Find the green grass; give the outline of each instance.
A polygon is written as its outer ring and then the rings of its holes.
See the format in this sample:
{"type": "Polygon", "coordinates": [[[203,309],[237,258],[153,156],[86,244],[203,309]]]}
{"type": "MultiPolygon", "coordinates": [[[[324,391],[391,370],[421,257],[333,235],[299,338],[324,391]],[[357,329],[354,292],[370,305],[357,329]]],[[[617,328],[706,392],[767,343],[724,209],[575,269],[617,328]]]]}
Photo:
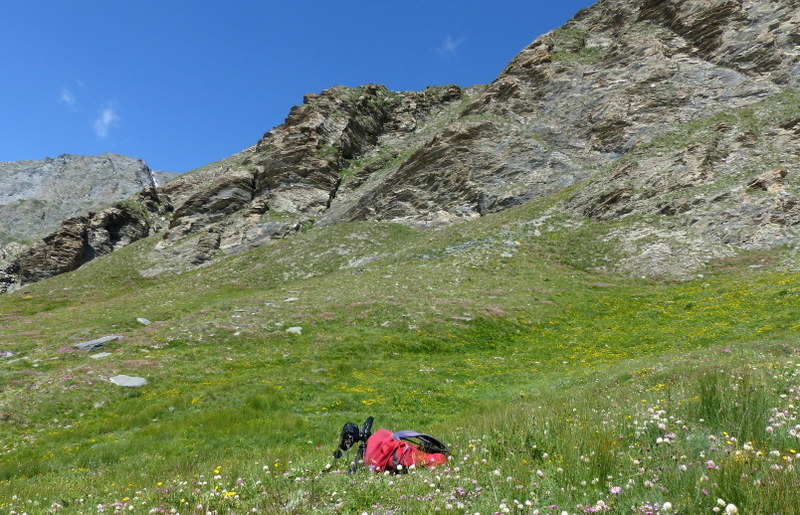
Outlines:
{"type": "Polygon", "coordinates": [[[600,59],[608,53],[608,49],[600,47],[587,47],[586,42],[588,34],[587,31],[580,29],[574,29],[560,28],[553,31],[552,36],[554,47],[551,59],[555,62],[562,62],[582,64],[590,64],[595,62],[600,59]]]}
{"type": "Polygon", "coordinates": [[[673,130],[640,146],[638,150],[639,154],[632,154],[626,159],[633,159],[642,153],[652,153],[665,152],[686,147],[695,144],[707,144],[722,137],[715,129],[719,124],[724,123],[753,133],[759,139],[766,128],[773,128],[797,117],[797,107],[800,102],[800,89],[788,89],[749,106],[732,110],[726,110],[707,117],[695,119],[679,125],[673,130]]]}
{"type": "Polygon", "coordinates": [[[0,362],[0,511],[95,513],[133,506],[133,513],[175,509],[183,513],[242,513],[253,507],[265,512],[430,512],[431,506],[452,513],[545,510],[552,504],[571,513],[606,504],[613,513],[669,502],[682,513],[709,511],[719,497],[748,513],[773,512],[784,495],[796,496],[797,473],[787,467],[798,442],[775,416],[790,405],[797,390],[798,272],[750,268],[747,260],[720,265],[697,280],[680,283],[633,279],[595,272],[611,249],[599,237],[613,225],[541,216],[553,200],[525,205],[470,223],[426,233],[395,224],[357,223],[311,230],[257,250],[225,259],[211,267],[145,279],[155,239],[143,240],[77,270],[0,297],[0,350],[15,354],[0,362]],[[455,452],[448,469],[397,476],[343,475],[339,463],[325,473],[341,424],[374,415],[378,427],[425,430],[444,439],[455,452]],[[125,337],[107,347],[112,356],[96,360],[71,348],[74,343],[110,333],[125,337]],[[141,375],[149,380],[143,388],[123,389],[105,380],[116,374],[141,375]],[[140,316],[155,322],[147,328],[135,321],[140,316]],[[293,326],[303,327],[301,336],[285,332],[293,326]]]}

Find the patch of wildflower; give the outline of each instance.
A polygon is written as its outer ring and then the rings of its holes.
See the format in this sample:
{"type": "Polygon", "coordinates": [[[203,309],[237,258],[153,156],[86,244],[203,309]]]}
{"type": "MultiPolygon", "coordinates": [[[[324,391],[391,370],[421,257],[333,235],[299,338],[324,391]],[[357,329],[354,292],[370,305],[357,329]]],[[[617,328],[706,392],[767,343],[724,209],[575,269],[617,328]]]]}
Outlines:
{"type": "MultiPolygon", "coordinates": [[[[761,438],[740,438],[736,425],[699,416],[691,380],[672,387],[670,399],[664,387],[632,386],[621,395],[610,392],[591,397],[591,405],[572,393],[546,406],[523,404],[498,413],[490,426],[452,427],[448,435],[454,454],[447,465],[433,471],[413,466],[399,474],[372,474],[363,469],[355,476],[348,475],[346,465],[328,462],[326,453],[309,453],[311,457],[293,462],[276,458],[246,465],[208,466],[202,473],[189,477],[155,478],[144,486],[78,499],[15,498],[0,507],[10,513],[54,512],[141,513],[199,513],[203,514],[295,512],[402,513],[456,512],[461,513],[614,513],[623,511],[642,514],[711,512],[729,514],[759,512],[763,497],[791,494],[800,477],[796,468],[797,412],[800,377],[793,362],[772,363],[765,390],[771,403],[764,409],[772,431],[760,430],[761,438]]],[[[731,396],[719,395],[720,403],[730,402],[735,409],[744,403],[743,377],[757,369],[716,370],[719,380],[716,387],[731,396]]]]}

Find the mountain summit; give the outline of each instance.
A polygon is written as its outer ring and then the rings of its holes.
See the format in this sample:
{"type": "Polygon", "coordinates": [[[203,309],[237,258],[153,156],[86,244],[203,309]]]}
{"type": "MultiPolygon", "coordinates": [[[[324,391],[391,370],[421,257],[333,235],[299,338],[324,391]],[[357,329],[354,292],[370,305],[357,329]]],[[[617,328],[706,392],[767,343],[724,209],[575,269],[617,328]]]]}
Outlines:
{"type": "MultiPolygon", "coordinates": [[[[429,88],[421,92],[393,92],[375,84],[353,89],[339,86],[305,98],[303,105],[293,108],[284,123],[265,134],[256,145],[232,157],[180,177],[149,197],[148,206],[131,214],[171,213],[169,223],[152,253],[153,267],[141,272],[148,274],[194,266],[287,236],[306,227],[362,220],[392,221],[419,227],[436,227],[488,215],[534,199],[550,199],[546,217],[566,227],[598,222],[596,238],[615,244],[617,256],[597,256],[595,266],[622,272],[682,278],[691,275],[710,261],[748,250],[800,245],[800,205],[796,163],[800,150],[800,8],[791,0],[602,0],[524,49],[491,84],[464,89],[454,86],[429,88]]],[[[52,272],[25,272],[39,261],[29,255],[6,270],[6,289],[52,272]]],[[[72,263],[84,263],[92,255],[64,256],[72,263]]]]}

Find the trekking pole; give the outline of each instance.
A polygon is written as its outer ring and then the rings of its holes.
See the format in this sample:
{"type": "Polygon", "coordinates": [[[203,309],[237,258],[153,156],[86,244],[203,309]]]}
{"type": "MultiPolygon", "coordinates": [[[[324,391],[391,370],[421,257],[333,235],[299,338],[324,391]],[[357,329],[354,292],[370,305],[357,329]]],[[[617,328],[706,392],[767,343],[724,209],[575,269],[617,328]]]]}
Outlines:
{"type": "Polygon", "coordinates": [[[367,441],[371,435],[371,429],[374,418],[370,415],[366,420],[359,434],[359,439],[361,442],[354,458],[354,460],[349,470],[349,474],[354,474],[357,470],[359,464],[363,462],[364,457],[367,444],[367,441]]]}
{"type": "Polygon", "coordinates": [[[361,443],[357,451],[352,464],[348,472],[350,475],[354,474],[357,470],[358,466],[363,460],[366,447],[366,443],[361,443]]]}

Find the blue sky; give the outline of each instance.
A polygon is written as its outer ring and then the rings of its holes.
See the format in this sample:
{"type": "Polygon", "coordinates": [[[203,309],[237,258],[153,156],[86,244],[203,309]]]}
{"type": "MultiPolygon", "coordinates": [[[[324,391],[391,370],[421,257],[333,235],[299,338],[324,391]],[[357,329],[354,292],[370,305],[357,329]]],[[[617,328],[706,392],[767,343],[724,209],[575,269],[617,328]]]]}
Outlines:
{"type": "Polygon", "coordinates": [[[543,33],[561,25],[593,0],[499,0],[495,2],[468,0],[399,0],[392,2],[352,0],[234,0],[222,1],[200,0],[30,0],[6,2],[0,21],[0,161],[39,159],[64,154],[97,154],[110,151],[144,159],[153,169],[183,172],[227,156],[257,142],[263,133],[282,122],[292,106],[301,103],[303,95],[335,85],[355,86],[378,82],[394,90],[419,90],[429,85],[452,84],[463,86],[490,82],[520,50],[543,33]]]}

